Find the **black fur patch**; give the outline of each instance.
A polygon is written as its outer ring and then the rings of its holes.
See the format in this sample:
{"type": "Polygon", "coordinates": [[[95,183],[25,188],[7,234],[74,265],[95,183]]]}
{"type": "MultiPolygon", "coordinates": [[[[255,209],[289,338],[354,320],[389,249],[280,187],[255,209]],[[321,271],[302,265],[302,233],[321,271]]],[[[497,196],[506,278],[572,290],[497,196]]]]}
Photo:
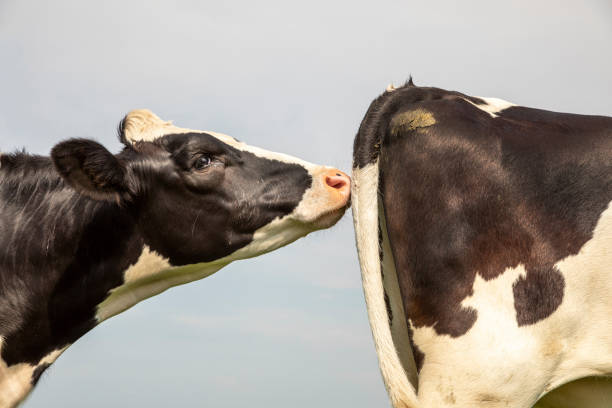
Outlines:
{"type": "Polygon", "coordinates": [[[514,301],[516,312],[516,318],[519,326],[521,326],[533,324],[551,315],[562,303],[564,290],[564,279],[560,272],[554,267],[540,269],[530,269],[525,278],[520,276],[513,286],[514,301]]]}
{"type": "Polygon", "coordinates": [[[392,326],[393,318],[393,314],[392,309],[390,303],[390,299],[385,289],[384,292],[384,299],[387,313],[388,317],[389,326],[391,327],[392,326]]]}

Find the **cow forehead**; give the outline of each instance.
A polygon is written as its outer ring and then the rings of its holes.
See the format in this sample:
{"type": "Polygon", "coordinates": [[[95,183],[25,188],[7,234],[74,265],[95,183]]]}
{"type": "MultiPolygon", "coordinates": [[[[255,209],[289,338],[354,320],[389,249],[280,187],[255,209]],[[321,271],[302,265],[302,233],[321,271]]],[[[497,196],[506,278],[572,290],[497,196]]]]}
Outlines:
{"type": "Polygon", "coordinates": [[[219,132],[209,131],[197,130],[175,126],[172,122],[163,120],[149,110],[145,109],[140,109],[129,112],[122,122],[121,127],[122,138],[126,143],[133,144],[137,142],[152,142],[159,138],[173,134],[198,133],[203,133],[214,137],[226,144],[241,151],[246,151],[260,157],[287,163],[299,164],[308,169],[314,168],[316,166],[301,159],[286,154],[274,152],[263,149],[243,143],[228,135],[219,132]]]}
{"type": "Polygon", "coordinates": [[[238,147],[242,144],[230,136],[215,132],[207,132],[175,126],[172,122],[163,120],[149,110],[145,109],[140,109],[129,112],[124,119],[121,128],[123,137],[125,141],[131,144],[138,142],[152,142],[161,137],[172,134],[195,133],[207,133],[234,147],[238,147]]]}

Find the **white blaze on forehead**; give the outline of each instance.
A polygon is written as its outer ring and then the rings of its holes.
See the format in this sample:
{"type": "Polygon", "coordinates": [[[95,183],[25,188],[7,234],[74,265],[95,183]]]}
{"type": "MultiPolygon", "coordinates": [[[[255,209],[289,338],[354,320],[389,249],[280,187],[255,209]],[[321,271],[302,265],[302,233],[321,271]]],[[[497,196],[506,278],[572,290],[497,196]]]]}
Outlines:
{"type": "Polygon", "coordinates": [[[512,103],[498,98],[484,97],[475,97],[482,100],[486,103],[484,104],[477,104],[473,102],[466,98],[462,98],[466,101],[481,110],[487,112],[490,116],[494,118],[498,116],[497,114],[504,110],[508,108],[516,105],[512,103]]]}
{"type": "Polygon", "coordinates": [[[312,168],[316,166],[308,162],[286,154],[269,151],[240,142],[230,136],[218,132],[198,130],[186,128],[177,127],[170,121],[163,120],[152,112],[146,109],[134,110],[127,114],[123,123],[123,134],[127,143],[146,142],[151,142],[166,135],[192,133],[201,133],[211,135],[224,143],[233,147],[239,150],[249,152],[257,156],[286,163],[292,163],[301,165],[308,169],[312,168]]]}

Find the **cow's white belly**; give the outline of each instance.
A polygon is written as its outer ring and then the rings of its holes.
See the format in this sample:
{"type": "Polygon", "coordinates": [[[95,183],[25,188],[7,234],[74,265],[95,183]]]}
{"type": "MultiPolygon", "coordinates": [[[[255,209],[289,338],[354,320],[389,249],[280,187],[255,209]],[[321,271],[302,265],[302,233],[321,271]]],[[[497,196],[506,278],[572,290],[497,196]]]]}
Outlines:
{"type": "MultiPolygon", "coordinates": [[[[566,258],[555,264],[565,279],[564,297],[560,306],[552,315],[532,325],[518,326],[514,306],[513,283],[526,272],[522,265],[507,270],[497,278],[487,281],[477,275],[473,289],[473,295],[463,300],[462,305],[477,309],[479,319],[465,335],[455,338],[445,335],[438,335],[432,327],[413,328],[415,345],[425,353],[425,362],[418,379],[418,397],[422,407],[506,407],[529,408],[544,395],[551,392],[541,400],[538,407],[612,407],[612,382],[596,382],[590,379],[571,382],[582,377],[612,375],[612,263],[612,210],[610,204],[599,220],[592,239],[583,246],[578,254],[566,258]],[[558,405],[564,400],[568,401],[566,405],[558,405]]],[[[405,340],[399,339],[399,333],[392,333],[397,349],[405,347],[405,340]]],[[[385,286],[390,296],[398,294],[386,286],[390,283],[385,275],[385,286]]],[[[412,367],[402,359],[409,374],[412,367]]],[[[398,299],[391,299],[391,305],[398,299]]]]}

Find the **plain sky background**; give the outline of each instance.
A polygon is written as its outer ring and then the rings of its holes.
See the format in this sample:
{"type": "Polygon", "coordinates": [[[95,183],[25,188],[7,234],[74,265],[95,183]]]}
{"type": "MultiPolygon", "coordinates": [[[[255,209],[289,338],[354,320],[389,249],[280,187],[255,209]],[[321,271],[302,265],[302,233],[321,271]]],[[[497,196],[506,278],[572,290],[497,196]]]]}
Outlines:
{"type": "MultiPolygon", "coordinates": [[[[120,149],[115,130],[118,122],[130,109],[146,107],[180,126],[224,132],[251,144],[350,170],[352,140],[369,103],[391,82],[401,84],[412,74],[417,85],[437,86],[474,95],[499,97],[522,105],[581,113],[612,115],[612,1],[584,1],[368,1],[136,1],[0,0],[0,151],[25,147],[33,153],[46,154],[55,143],[70,136],[95,138],[116,153],[120,149]]],[[[292,407],[336,407],[367,408],[388,406],[369,329],[354,246],[351,216],[347,214],[334,229],[318,232],[271,254],[230,265],[207,279],[167,291],[102,324],[69,348],[43,377],[24,407],[292,407]]]]}

